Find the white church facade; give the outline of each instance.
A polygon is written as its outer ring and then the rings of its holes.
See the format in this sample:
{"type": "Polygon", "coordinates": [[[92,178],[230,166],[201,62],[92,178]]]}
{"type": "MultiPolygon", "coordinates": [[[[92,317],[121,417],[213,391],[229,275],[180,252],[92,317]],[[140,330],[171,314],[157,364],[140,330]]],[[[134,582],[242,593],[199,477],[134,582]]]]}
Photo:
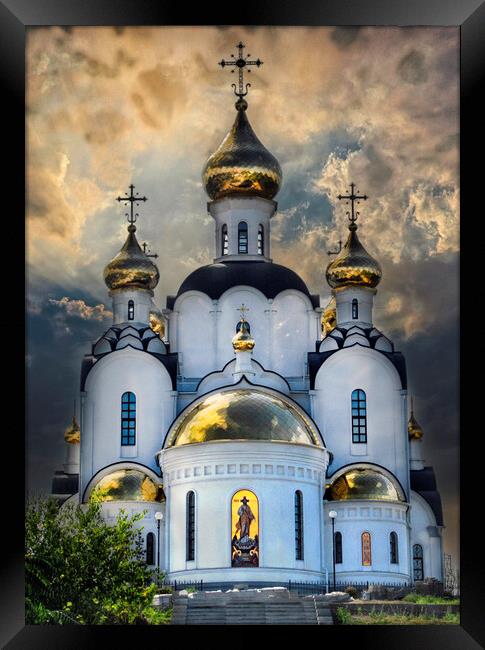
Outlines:
{"type": "Polygon", "coordinates": [[[412,412],[408,418],[408,392],[405,361],[389,339],[374,326],[373,302],[382,274],[380,266],[359,241],[354,205],[360,198],[353,184],[345,199],[350,207],[348,240],[325,271],[332,297],[325,310],[296,272],[271,261],[271,221],[278,207],[274,199],[283,180],[279,163],[256,137],[247,117],[247,104],[240,86],[234,123],[226,138],[204,166],[203,177],[215,230],[215,259],[191,273],[161,311],[154,303],[153,292],[159,278],[158,267],[137,241],[133,208],[145,199],[131,191],[119,200],[130,205],[132,215],[125,244],[103,272],[112,302],[113,323],[93,345],[81,364],[80,427],[75,420],[65,434],[69,458],[54,478],[53,493],[84,504],[96,494],[109,521],[121,508],[129,513],[146,512],[140,524],[145,539],[147,563],[164,571],[168,579],[234,584],[324,580],[335,571],[337,582],[410,583],[430,576],[442,580],[442,509],[432,467],[424,466],[421,451],[423,433],[412,412]]]}

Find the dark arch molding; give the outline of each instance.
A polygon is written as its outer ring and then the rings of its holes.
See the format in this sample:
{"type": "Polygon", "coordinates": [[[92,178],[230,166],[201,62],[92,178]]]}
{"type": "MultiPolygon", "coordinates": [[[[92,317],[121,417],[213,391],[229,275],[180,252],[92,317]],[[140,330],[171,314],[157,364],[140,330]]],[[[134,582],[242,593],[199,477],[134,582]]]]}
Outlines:
{"type": "Polygon", "coordinates": [[[127,459],[122,461],[118,461],[114,463],[111,463],[98,470],[90,479],[87,484],[85,489],[84,489],[81,501],[83,503],[85,503],[85,499],[86,493],[88,489],[92,484],[94,480],[100,473],[109,468],[114,467],[118,465],[128,465],[126,464],[137,466],[132,468],[136,470],[136,467],[142,468],[147,470],[160,478],[161,478],[161,473],[159,468],[159,473],[152,468],[141,463],[135,462],[127,459]]]}

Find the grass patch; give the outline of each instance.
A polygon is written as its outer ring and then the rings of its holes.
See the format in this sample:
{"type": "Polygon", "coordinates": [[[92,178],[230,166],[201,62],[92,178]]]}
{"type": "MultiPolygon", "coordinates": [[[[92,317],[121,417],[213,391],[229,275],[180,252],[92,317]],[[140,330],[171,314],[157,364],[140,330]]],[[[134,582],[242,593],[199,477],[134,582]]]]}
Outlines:
{"type": "Polygon", "coordinates": [[[339,625],[434,625],[459,624],[459,613],[447,613],[442,617],[422,615],[394,614],[374,611],[367,614],[362,613],[362,610],[358,610],[357,614],[353,614],[347,609],[340,606],[337,610],[337,620],[339,625]]]}
{"type": "Polygon", "coordinates": [[[421,595],[413,592],[406,595],[402,600],[405,602],[420,604],[439,604],[450,605],[459,604],[459,599],[446,598],[430,595],[421,595]]]}

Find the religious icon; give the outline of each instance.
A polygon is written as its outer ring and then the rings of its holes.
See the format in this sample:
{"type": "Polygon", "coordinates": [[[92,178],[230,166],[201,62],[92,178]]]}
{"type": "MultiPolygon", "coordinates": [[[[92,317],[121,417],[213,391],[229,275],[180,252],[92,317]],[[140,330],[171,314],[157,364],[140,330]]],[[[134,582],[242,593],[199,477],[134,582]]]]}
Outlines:
{"type": "Polygon", "coordinates": [[[256,496],[251,492],[247,490],[241,490],[233,496],[232,505],[232,567],[250,567],[259,565],[259,537],[258,504],[256,496]]]}

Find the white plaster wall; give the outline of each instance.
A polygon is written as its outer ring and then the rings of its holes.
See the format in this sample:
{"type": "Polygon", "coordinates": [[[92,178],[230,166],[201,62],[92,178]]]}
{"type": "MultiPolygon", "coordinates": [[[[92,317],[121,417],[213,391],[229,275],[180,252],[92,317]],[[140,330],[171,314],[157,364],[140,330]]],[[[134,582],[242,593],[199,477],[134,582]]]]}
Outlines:
{"type": "MultiPolygon", "coordinates": [[[[235,372],[236,362],[233,360],[226,365],[223,371],[214,373],[209,375],[203,379],[197,388],[197,397],[220,387],[226,386],[236,382],[235,372]]],[[[286,394],[290,392],[287,382],[280,376],[272,372],[265,371],[260,364],[252,360],[251,367],[251,375],[248,375],[251,382],[258,385],[274,389],[286,394]]]]}
{"type": "Polygon", "coordinates": [[[173,310],[178,313],[175,320],[176,334],[171,341],[171,351],[179,353],[179,368],[183,377],[201,377],[210,372],[217,369],[216,356],[216,331],[214,325],[216,315],[213,301],[205,294],[195,291],[183,293],[177,300],[173,310]]]}
{"type": "Polygon", "coordinates": [[[407,504],[392,502],[365,500],[347,500],[343,502],[326,502],[324,509],[325,529],[324,527],[326,565],[330,575],[333,571],[332,525],[328,514],[331,509],[337,512],[335,523],[335,532],[342,532],[342,564],[336,564],[336,579],[353,579],[359,582],[408,582],[410,573],[409,554],[409,533],[406,516],[407,504]],[[361,534],[366,531],[371,534],[371,566],[362,566],[361,534]],[[398,564],[390,564],[390,534],[393,530],[398,537],[398,564]]]}
{"type": "Polygon", "coordinates": [[[334,294],[336,299],[336,306],[337,326],[347,328],[355,325],[366,328],[372,326],[373,320],[373,301],[376,290],[362,287],[347,287],[334,290],[334,294]],[[358,303],[358,319],[352,319],[352,303],[353,299],[357,299],[358,303]]]}
{"type": "Polygon", "coordinates": [[[133,289],[128,289],[124,290],[120,289],[119,290],[111,291],[110,295],[112,299],[113,317],[113,324],[118,325],[122,323],[127,323],[131,324],[138,323],[142,323],[146,325],[149,323],[149,313],[153,303],[153,293],[151,290],[133,289]],[[134,304],[134,319],[128,322],[128,304],[129,300],[133,300],[134,304]]]}
{"type": "Polygon", "coordinates": [[[322,495],[327,455],[326,451],[319,447],[259,441],[247,442],[211,442],[165,449],[160,453],[170,523],[167,533],[170,561],[167,573],[171,579],[186,578],[218,581],[312,579],[322,579],[322,495]],[[240,489],[252,490],[259,499],[260,565],[257,569],[231,568],[231,498],[240,489]],[[195,562],[186,562],[186,495],[192,489],[196,494],[196,527],[195,562]],[[302,490],[304,505],[304,560],[295,560],[294,494],[297,489],[302,490]]]}
{"type": "Polygon", "coordinates": [[[87,377],[82,403],[81,424],[81,495],[92,476],[102,468],[116,462],[130,460],[147,466],[157,471],[155,456],[163,441],[164,434],[175,416],[175,394],[172,390],[171,380],[165,367],[155,358],[144,352],[127,348],[109,354],[97,361],[87,377]],[[121,446],[121,396],[126,391],[134,392],[136,396],[136,411],[137,421],[135,446],[121,446]]]}
{"type": "Polygon", "coordinates": [[[333,475],[342,466],[353,463],[366,462],[377,464],[386,468],[396,476],[407,494],[409,487],[408,449],[408,436],[406,427],[405,396],[398,373],[390,361],[382,354],[369,348],[355,346],[335,352],[321,367],[317,373],[313,398],[313,418],[319,427],[327,446],[334,453],[334,459],[330,470],[333,475]],[[367,444],[352,444],[351,396],[353,390],[359,388],[365,391],[367,399],[367,444]]]}
{"type": "Polygon", "coordinates": [[[314,310],[308,298],[299,292],[289,290],[280,293],[275,298],[272,305],[273,313],[273,370],[289,377],[302,377],[306,375],[307,359],[307,353],[314,350],[314,340],[313,332],[314,310]]]}
{"type": "Polygon", "coordinates": [[[433,577],[442,581],[442,540],[441,536],[436,537],[436,532],[441,533],[441,530],[436,527],[436,519],[429,505],[420,495],[411,490],[411,549],[413,544],[421,544],[423,551],[423,564],[424,578],[433,577]]]}

